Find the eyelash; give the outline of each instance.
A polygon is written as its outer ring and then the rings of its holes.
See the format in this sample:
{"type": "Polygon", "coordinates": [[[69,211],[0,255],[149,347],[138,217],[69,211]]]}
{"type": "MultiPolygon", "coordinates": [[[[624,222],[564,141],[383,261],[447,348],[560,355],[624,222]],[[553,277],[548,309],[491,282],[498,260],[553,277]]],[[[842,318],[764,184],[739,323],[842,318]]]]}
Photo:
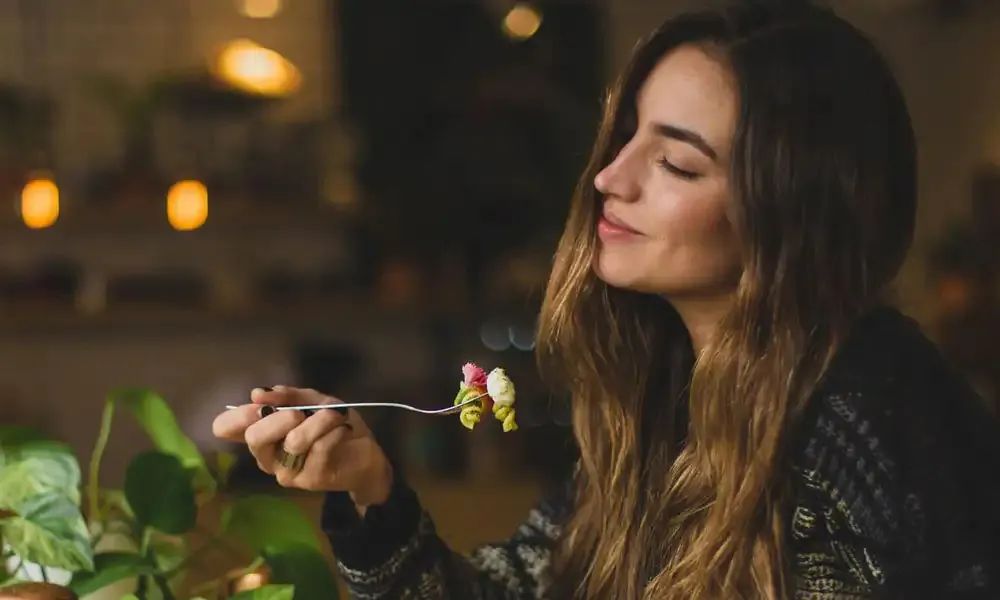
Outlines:
{"type": "Polygon", "coordinates": [[[660,158],[656,161],[662,168],[675,175],[685,180],[691,181],[699,178],[700,174],[684,170],[677,167],[671,163],[665,158],[660,158]]]}

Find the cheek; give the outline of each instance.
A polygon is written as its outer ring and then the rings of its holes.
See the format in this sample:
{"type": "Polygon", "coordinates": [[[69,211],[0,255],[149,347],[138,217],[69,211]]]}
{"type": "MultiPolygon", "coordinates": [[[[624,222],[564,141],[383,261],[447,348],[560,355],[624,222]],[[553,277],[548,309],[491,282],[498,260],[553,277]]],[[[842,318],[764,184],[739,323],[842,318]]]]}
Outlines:
{"type": "Polygon", "coordinates": [[[603,244],[597,260],[598,274],[610,284],[652,293],[665,294],[695,293],[732,287],[738,279],[741,268],[738,244],[726,214],[726,196],[720,193],[695,195],[674,195],[648,207],[639,214],[648,236],[629,244],[603,244]]]}
{"type": "Polygon", "coordinates": [[[736,242],[736,238],[727,215],[725,198],[704,198],[702,202],[689,202],[680,207],[668,224],[670,228],[667,232],[667,241],[674,240],[698,251],[708,259],[716,255],[729,255],[736,242]]]}
{"type": "Polygon", "coordinates": [[[674,247],[698,247],[710,239],[723,237],[729,228],[723,200],[709,195],[679,196],[668,202],[659,203],[650,210],[648,232],[655,242],[674,247]]]}
{"type": "Polygon", "coordinates": [[[731,271],[739,261],[736,237],[726,212],[727,200],[722,193],[681,199],[657,217],[657,240],[661,253],[660,259],[665,272],[703,271],[708,275],[722,271],[731,271]]]}
{"type": "Polygon", "coordinates": [[[726,198],[719,194],[705,197],[687,198],[679,202],[657,220],[659,237],[655,240],[657,255],[651,258],[656,264],[651,266],[651,277],[656,279],[663,293],[706,290],[712,288],[725,288],[735,283],[738,278],[741,266],[737,240],[726,213],[726,198]]]}

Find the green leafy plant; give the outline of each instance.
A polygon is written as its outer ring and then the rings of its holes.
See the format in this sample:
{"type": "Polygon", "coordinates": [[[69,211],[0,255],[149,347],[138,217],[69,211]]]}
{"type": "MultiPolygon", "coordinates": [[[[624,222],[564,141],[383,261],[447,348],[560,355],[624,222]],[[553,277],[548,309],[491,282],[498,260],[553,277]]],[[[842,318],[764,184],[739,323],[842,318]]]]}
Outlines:
{"type": "Polygon", "coordinates": [[[23,564],[39,565],[42,578],[48,580],[48,569],[56,568],[73,573],[68,586],[80,597],[128,580],[135,580],[134,598],[173,600],[184,586],[202,598],[219,598],[233,572],[187,587],[184,574],[209,550],[221,550],[251,561],[240,573],[267,571],[270,584],[232,596],[242,599],[336,598],[336,582],[321,553],[314,526],[294,503],[278,497],[251,495],[230,499],[219,492],[233,463],[232,455],[220,455],[213,470],[191,440],[182,432],[166,402],[152,391],[135,389],[116,391],[107,398],[89,468],[85,499],[80,498],[80,466],[69,448],[23,428],[0,427],[0,547],[6,552],[0,568],[12,558],[17,562],[11,573],[0,572],[0,587],[24,580],[23,564]],[[136,454],[127,467],[123,489],[104,489],[99,485],[100,467],[115,415],[121,409],[131,414],[153,442],[154,450],[136,454]],[[198,521],[199,508],[210,501],[223,506],[221,521],[207,528],[198,521]],[[107,543],[116,540],[112,550],[107,543]]]}
{"type": "MultiPolygon", "coordinates": [[[[93,557],[87,528],[79,510],[80,497],[79,493],[80,473],[77,463],[68,447],[45,439],[31,431],[9,427],[0,428],[0,547],[19,560],[69,570],[93,569],[93,557]]],[[[19,563],[10,577],[15,577],[20,567],[19,563]]]]}

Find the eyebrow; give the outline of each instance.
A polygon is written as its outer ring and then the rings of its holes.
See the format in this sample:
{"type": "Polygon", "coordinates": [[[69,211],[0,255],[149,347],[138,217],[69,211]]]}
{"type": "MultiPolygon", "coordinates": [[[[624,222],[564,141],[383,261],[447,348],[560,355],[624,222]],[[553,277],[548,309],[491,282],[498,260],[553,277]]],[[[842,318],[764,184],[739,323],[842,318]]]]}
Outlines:
{"type": "Polygon", "coordinates": [[[693,131],[672,125],[660,123],[653,123],[653,129],[658,135],[688,143],[713,160],[717,160],[717,154],[713,148],[708,144],[702,136],[693,131]]]}

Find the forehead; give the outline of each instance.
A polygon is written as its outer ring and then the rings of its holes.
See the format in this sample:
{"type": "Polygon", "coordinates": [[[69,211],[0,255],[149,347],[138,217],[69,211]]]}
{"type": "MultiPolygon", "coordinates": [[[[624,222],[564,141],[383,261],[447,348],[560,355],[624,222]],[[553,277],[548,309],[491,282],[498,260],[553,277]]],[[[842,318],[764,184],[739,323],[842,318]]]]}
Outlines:
{"type": "Polygon", "coordinates": [[[700,134],[717,150],[725,151],[729,148],[735,125],[737,104],[736,89],[730,70],[720,59],[693,45],[685,45],[672,50],[661,59],[639,89],[636,101],[640,128],[651,122],[663,123],[690,129],[700,134]]]}

